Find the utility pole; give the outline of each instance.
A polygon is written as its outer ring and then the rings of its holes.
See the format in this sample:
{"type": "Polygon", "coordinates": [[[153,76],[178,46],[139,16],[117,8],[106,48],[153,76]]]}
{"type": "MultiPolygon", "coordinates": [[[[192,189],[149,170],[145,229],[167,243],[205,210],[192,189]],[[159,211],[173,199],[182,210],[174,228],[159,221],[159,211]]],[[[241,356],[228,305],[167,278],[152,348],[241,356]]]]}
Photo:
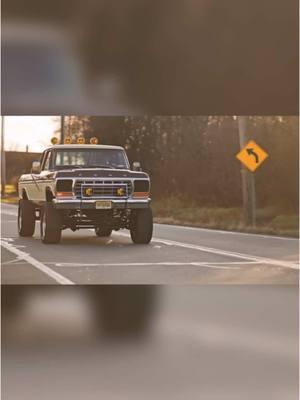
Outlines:
{"type": "Polygon", "coordinates": [[[5,149],[4,132],[4,128],[5,118],[3,115],[1,118],[1,196],[4,197],[5,195],[6,175],[6,164],[5,149]]]}
{"type": "Polygon", "coordinates": [[[65,136],[65,116],[61,116],[61,131],[60,129],[61,133],[61,144],[65,143],[64,142],[65,136]]]}
{"type": "MultiPolygon", "coordinates": [[[[243,165],[241,170],[242,180],[242,188],[243,202],[244,220],[246,225],[256,226],[256,201],[255,182],[255,178],[254,173],[252,173],[243,165]]],[[[249,140],[247,133],[247,116],[238,116],[238,126],[239,132],[240,148],[243,149],[247,144],[249,140]]]]}

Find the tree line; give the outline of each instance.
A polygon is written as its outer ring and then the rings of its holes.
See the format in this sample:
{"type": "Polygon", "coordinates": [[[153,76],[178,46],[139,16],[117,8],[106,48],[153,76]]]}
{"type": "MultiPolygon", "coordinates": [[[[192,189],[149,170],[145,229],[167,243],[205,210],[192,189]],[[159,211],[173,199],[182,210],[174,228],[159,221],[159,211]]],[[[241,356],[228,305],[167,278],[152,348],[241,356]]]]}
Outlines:
{"type": "MultiPolygon", "coordinates": [[[[85,135],[86,139],[96,136],[102,144],[112,144],[125,146],[131,163],[139,160],[144,170],[150,174],[152,179],[152,192],[154,197],[179,196],[189,202],[193,202],[203,206],[235,207],[241,205],[241,165],[236,156],[240,149],[237,119],[231,116],[179,116],[107,117],[74,117],[66,117],[66,130],[73,135],[85,135]]],[[[274,206],[293,211],[298,210],[298,191],[299,185],[298,162],[298,118],[277,116],[263,117],[248,117],[248,137],[254,139],[269,155],[267,161],[259,168],[255,174],[258,207],[274,206]]]]}

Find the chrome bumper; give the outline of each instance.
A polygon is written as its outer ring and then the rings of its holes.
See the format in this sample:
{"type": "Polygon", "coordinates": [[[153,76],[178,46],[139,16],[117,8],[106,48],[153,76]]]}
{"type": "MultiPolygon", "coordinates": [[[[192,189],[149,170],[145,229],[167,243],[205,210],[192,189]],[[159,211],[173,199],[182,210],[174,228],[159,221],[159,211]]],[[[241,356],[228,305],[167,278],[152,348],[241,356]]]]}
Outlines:
{"type": "MultiPolygon", "coordinates": [[[[96,201],[107,200],[105,199],[90,200],[68,199],[63,200],[61,199],[53,199],[53,203],[55,208],[60,209],[76,209],[80,210],[83,209],[96,209],[96,201]]],[[[144,199],[140,200],[130,199],[124,200],[106,199],[112,202],[112,209],[132,209],[149,208],[152,199],[144,199]]]]}

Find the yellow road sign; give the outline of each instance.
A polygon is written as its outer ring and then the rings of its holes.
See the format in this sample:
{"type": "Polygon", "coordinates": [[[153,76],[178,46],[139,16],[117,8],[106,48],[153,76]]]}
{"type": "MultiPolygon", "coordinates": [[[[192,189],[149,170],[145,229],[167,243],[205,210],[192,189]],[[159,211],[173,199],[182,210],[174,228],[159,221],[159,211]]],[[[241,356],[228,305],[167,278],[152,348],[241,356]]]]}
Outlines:
{"type": "Polygon", "coordinates": [[[252,141],[250,141],[236,156],[239,161],[243,164],[252,172],[253,172],[265,161],[268,156],[268,155],[256,142],[252,141]]]}

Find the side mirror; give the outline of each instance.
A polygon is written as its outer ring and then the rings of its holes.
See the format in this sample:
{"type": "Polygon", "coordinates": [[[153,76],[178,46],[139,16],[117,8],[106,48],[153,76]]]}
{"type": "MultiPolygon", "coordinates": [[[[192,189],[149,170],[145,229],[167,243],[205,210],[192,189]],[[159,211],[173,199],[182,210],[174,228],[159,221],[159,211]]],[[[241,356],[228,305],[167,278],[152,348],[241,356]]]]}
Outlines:
{"type": "Polygon", "coordinates": [[[39,161],[33,161],[31,171],[31,173],[35,174],[39,174],[41,169],[41,165],[39,161]]]}
{"type": "Polygon", "coordinates": [[[140,171],[142,170],[140,162],[136,161],[134,162],[133,163],[133,170],[136,171],[140,171]]]}

